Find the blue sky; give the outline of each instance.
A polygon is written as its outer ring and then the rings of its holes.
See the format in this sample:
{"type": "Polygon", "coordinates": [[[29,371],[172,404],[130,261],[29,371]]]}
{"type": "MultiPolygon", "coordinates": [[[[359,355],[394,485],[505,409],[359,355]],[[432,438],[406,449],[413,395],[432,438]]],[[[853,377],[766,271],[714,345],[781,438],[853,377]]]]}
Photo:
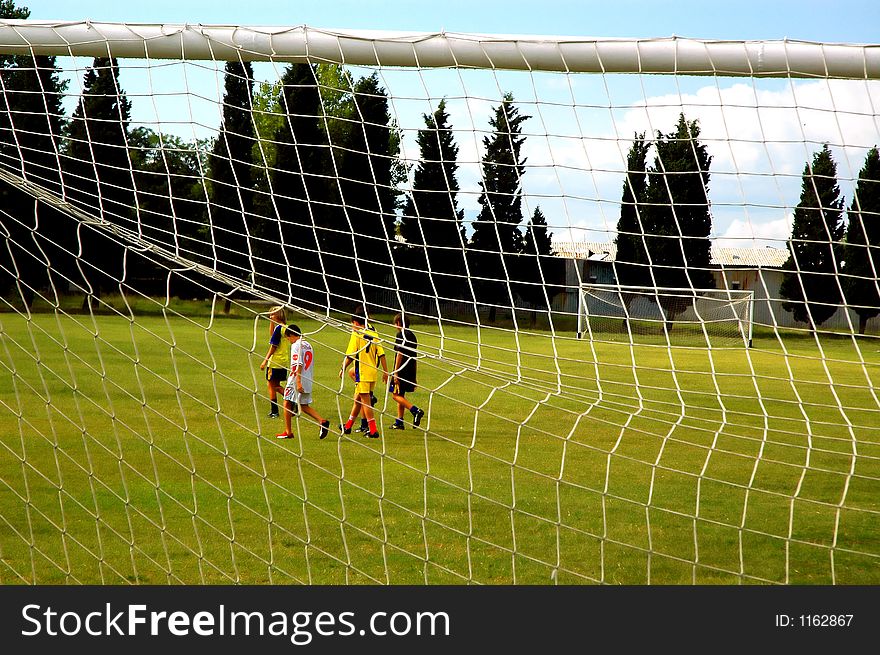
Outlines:
{"type": "Polygon", "coordinates": [[[794,39],[870,43],[877,42],[880,23],[880,3],[873,0],[778,0],[722,2],[683,0],[505,0],[444,0],[439,2],[412,0],[348,0],[257,2],[221,0],[150,0],[138,2],[121,2],[117,0],[36,0],[17,2],[30,8],[33,19],[46,19],[148,22],[181,22],[260,25],[306,25],[329,28],[475,32],[620,37],[684,36],[694,38],[751,39],[794,39]]]}
{"type": "MultiPolygon", "coordinates": [[[[713,236],[727,245],[772,245],[783,248],[789,233],[793,206],[798,202],[803,164],[827,141],[838,159],[842,191],[848,201],[867,148],[880,141],[880,83],[693,78],[685,80],[653,76],[597,76],[546,74],[383,70],[382,82],[396,98],[393,112],[404,133],[404,156],[417,159],[414,136],[440,98],[446,97],[460,148],[460,203],[472,218],[478,209],[480,154],[489,116],[502,91],[511,90],[531,119],[526,124],[529,169],[524,180],[526,216],[540,204],[558,240],[608,241],[614,238],[628,141],[636,131],[670,132],[682,106],[689,119],[698,119],[713,157],[710,194],[713,205],[713,236]],[[841,108],[851,112],[842,120],[828,108],[841,108]],[[795,96],[801,108],[792,111],[795,96]],[[760,96],[761,111],[753,107],[760,96]]],[[[601,37],[683,37],[740,40],[783,39],[854,43],[880,43],[880,0],[724,2],[662,1],[446,1],[358,0],[311,2],[175,1],[36,0],[29,3],[32,18],[44,20],[297,26],[325,28],[601,37]]],[[[198,99],[218,95],[223,83],[212,70],[182,75],[174,70],[146,72],[135,66],[123,74],[123,86],[133,103],[135,120],[185,137],[210,135],[220,123],[217,102],[198,99]]],[[[277,79],[282,69],[265,64],[256,71],[261,79],[277,79]]],[[[81,59],[73,69],[81,72],[91,61],[81,59]]],[[[75,74],[69,91],[78,91],[75,74]]]]}

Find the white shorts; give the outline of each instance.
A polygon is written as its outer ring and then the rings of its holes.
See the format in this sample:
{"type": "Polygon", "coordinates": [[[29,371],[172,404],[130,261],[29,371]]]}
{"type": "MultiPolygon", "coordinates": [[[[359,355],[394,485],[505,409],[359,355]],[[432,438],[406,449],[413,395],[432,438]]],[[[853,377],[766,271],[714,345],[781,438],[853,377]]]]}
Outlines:
{"type": "Polygon", "coordinates": [[[299,393],[295,387],[295,383],[289,383],[284,390],[284,399],[300,405],[310,405],[312,401],[312,393],[299,393]]]}

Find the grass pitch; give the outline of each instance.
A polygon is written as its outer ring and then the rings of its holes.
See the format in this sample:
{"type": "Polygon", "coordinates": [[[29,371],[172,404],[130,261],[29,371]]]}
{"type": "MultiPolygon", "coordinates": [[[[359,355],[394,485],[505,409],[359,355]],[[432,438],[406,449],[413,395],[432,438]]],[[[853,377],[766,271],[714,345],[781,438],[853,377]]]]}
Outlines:
{"type": "MultiPolygon", "coordinates": [[[[419,389],[411,398],[428,412],[420,430],[387,431],[396,407],[378,391],[382,440],[332,435],[319,442],[317,425],[304,418],[295,421],[298,439],[275,440],[281,419],[268,419],[265,384],[258,367],[267,347],[266,321],[212,316],[210,308],[194,304],[181,314],[111,315],[1,314],[0,321],[0,580],[4,583],[264,583],[709,584],[880,584],[880,411],[874,389],[880,377],[880,357],[875,339],[757,335],[754,349],[714,349],[577,341],[570,335],[455,326],[416,325],[421,351],[419,389]]],[[[316,351],[315,408],[336,425],[349,415],[352,385],[337,378],[348,329],[297,318],[316,351]]]]}

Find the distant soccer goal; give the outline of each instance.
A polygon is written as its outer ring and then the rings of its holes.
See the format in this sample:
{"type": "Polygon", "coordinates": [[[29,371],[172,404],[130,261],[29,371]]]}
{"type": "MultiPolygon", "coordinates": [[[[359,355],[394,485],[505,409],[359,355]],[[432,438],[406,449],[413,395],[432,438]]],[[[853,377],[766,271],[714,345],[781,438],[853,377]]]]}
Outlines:
{"type": "Polygon", "coordinates": [[[624,341],[632,343],[653,343],[713,347],[744,345],[751,348],[754,310],[754,294],[753,290],[661,288],[599,284],[585,284],[581,286],[580,309],[578,316],[578,337],[604,341],[624,341]]]}

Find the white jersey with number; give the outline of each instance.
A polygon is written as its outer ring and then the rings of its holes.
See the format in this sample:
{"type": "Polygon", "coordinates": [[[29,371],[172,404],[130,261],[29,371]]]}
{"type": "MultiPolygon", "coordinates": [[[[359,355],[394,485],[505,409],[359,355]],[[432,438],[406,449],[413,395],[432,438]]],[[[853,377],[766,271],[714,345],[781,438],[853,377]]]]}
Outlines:
{"type": "Polygon", "coordinates": [[[291,364],[288,385],[296,389],[296,371],[297,367],[302,366],[301,375],[301,381],[304,394],[308,394],[312,392],[314,372],[314,356],[311,344],[300,337],[291,347],[291,364]]]}

